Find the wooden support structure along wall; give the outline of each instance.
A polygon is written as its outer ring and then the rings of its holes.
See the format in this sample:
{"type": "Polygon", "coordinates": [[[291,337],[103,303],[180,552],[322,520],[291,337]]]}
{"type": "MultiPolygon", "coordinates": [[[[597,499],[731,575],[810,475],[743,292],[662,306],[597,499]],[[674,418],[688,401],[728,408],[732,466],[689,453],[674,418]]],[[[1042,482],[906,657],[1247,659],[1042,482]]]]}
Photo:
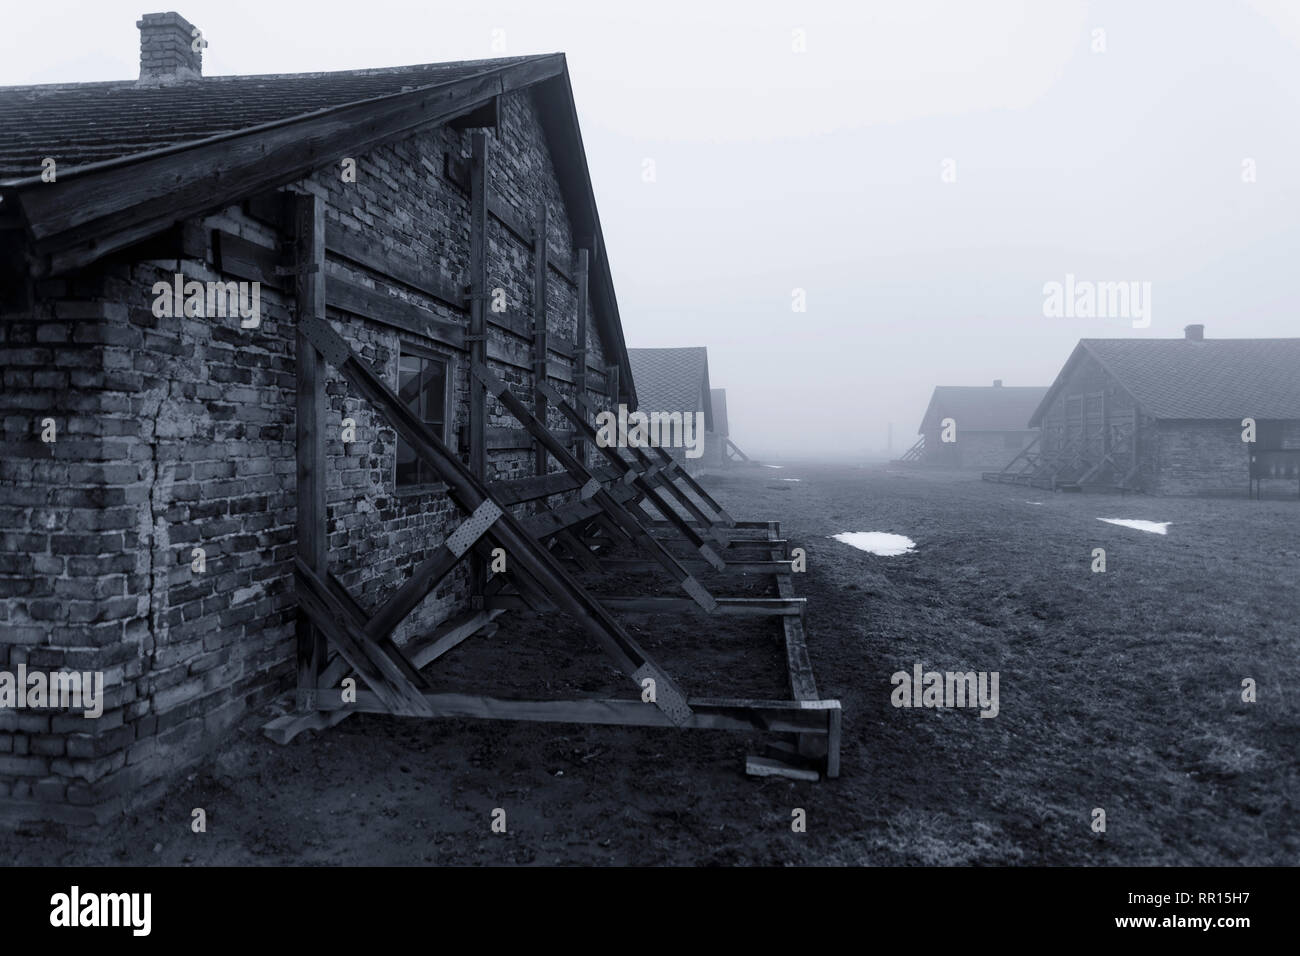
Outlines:
{"type": "MultiPolygon", "coordinates": [[[[291,269],[279,270],[263,249],[245,250],[232,241],[225,250],[234,269],[268,270],[282,289],[292,280],[297,314],[299,550],[294,566],[299,602],[297,712],[268,723],[267,734],[284,741],[306,728],[325,729],[355,712],[371,711],[414,716],[460,715],[510,719],[774,731],[832,745],[822,748],[828,777],[838,772],[839,703],[815,699],[815,690],[794,701],[688,699],[668,674],[646,655],[606,609],[654,613],[706,610],[711,613],[777,616],[800,627],[805,601],[782,589],[776,598],[715,600],[646,529],[647,514],[626,510],[644,500],[666,516],[662,526],[692,544],[719,523],[738,524],[661,449],[658,460],[639,450],[631,462],[607,454],[608,467],[590,468],[585,445],[596,443],[586,416],[589,387],[619,398],[618,368],[599,369],[596,386],[589,380],[585,294],[590,252],[577,250],[574,280],[579,306],[571,375],[555,374],[545,319],[547,259],[544,210],[540,211],[535,276],[540,307],[529,336],[511,325],[507,330],[533,346],[528,358],[488,342],[487,191],[487,140],[476,133],[468,179],[471,204],[471,256],[468,297],[415,269],[393,279],[470,314],[468,331],[400,300],[331,272],[326,252],[388,277],[395,267],[352,236],[329,234],[320,200],[310,195],[286,199],[286,221],[292,233],[291,269]],[[451,498],[470,516],[377,611],[365,612],[329,570],[325,530],[324,380],[327,360],[378,410],[449,485],[451,498]],[[577,457],[524,406],[502,401],[523,423],[540,452],[534,492],[581,489],[582,496],[556,529],[557,511],[542,513],[551,523],[535,540],[488,492],[487,378],[472,375],[467,441],[470,465],[463,466],[324,320],[328,305],[425,334],[469,352],[472,370],[486,372],[489,358],[532,370],[544,413],[548,378],[574,382],[579,402],[567,408],[585,426],[574,431],[577,457]],[[658,691],[656,701],[500,701],[467,695],[433,694],[418,670],[474,634],[491,634],[504,607],[554,608],[571,614],[639,687],[652,678],[658,691]],[[596,600],[571,579],[543,544],[546,540],[590,571],[612,541],[592,535],[597,524],[656,553],[657,563],[685,575],[691,600],[633,597],[596,600]],[[400,648],[391,641],[394,629],[464,555],[481,567],[490,543],[500,544],[512,556],[510,575],[477,576],[475,610],[400,648]],[[366,684],[354,703],[343,703],[338,683],[351,673],[366,684]],[[709,515],[674,483],[679,475],[717,515],[709,515]],[[570,471],[576,462],[580,474],[545,474],[551,453],[570,471]],[[695,519],[692,524],[681,518],[660,492],[676,497],[695,519]],[[501,587],[508,577],[516,592],[501,587]]],[[[789,561],[736,561],[734,570],[788,577],[789,561]]],[[[739,544],[756,543],[745,534],[739,544]]]]}
{"type": "Polygon", "coordinates": [[[597,433],[587,421],[584,415],[567,402],[556,392],[547,385],[540,385],[539,389],[547,393],[551,400],[561,412],[575,427],[580,437],[585,436],[604,454],[613,467],[623,470],[629,483],[633,485],[693,547],[702,558],[717,570],[725,570],[725,563],[708,545],[689,523],[682,518],[673,507],[660,496],[655,489],[635,467],[624,460],[615,448],[604,444],[597,440],[597,433]]]}
{"type": "MultiPolygon", "coordinates": [[[[724,511],[718,506],[712,516],[699,507],[689,493],[676,485],[674,477],[686,474],[669,455],[667,464],[661,461],[657,465],[645,449],[633,446],[628,449],[634,460],[641,465],[641,478],[653,488],[664,488],[693,516],[704,533],[710,534],[716,542],[723,546],[727,544],[728,536],[724,526],[729,522],[723,520],[724,511]]],[[[576,396],[577,410],[585,423],[587,417],[591,416],[591,406],[585,395],[579,392],[576,396]]],[[[621,468],[631,467],[616,449],[603,449],[607,458],[611,455],[621,468]]],[[[577,423],[569,412],[565,415],[577,423]]],[[[718,567],[717,562],[709,561],[714,567],[718,567]]],[[[665,514],[664,520],[669,520],[669,516],[665,514]]],[[[601,447],[598,441],[594,445],[601,447]]]]}
{"type": "MultiPolygon", "coordinates": [[[[583,400],[579,407],[584,406],[587,394],[587,324],[589,261],[589,251],[585,247],[577,250],[576,269],[576,317],[574,363],[574,392],[583,400]]],[[[580,429],[574,444],[576,457],[584,466],[588,465],[587,445],[580,429]]],[[[542,378],[537,384],[539,389],[544,388],[547,383],[542,378]]]]}
{"type": "MultiPolygon", "coordinates": [[[[503,511],[487,533],[508,552],[513,574],[524,575],[541,584],[559,609],[574,617],[603,648],[619,668],[639,685],[647,678],[653,679],[657,688],[656,704],[678,724],[690,717],[684,693],[662,668],[651,659],[608,611],[577,584],[550,553],[535,542],[508,511],[503,511]]],[[[489,496],[483,483],[447,449],[443,442],[406,407],[370,366],[359,358],[344,339],[323,320],[307,319],[305,332],[316,349],[335,367],[358,393],[372,403],[407,442],[443,479],[455,504],[472,515],[489,496]]]]}
{"type": "MultiPolygon", "coordinates": [[[[470,167],[470,316],[468,341],[471,365],[486,362],[487,327],[486,318],[488,288],[487,256],[488,142],[485,133],[477,132],[472,135],[472,155],[470,167]]],[[[469,455],[470,471],[481,482],[487,479],[487,422],[486,389],[470,375],[469,386],[469,455]]],[[[470,556],[471,606],[480,607],[486,581],[486,566],[476,553],[470,556]]]]}
{"type": "MultiPolygon", "coordinates": [[[[547,279],[547,212],[545,204],[540,203],[537,212],[533,245],[534,267],[534,333],[533,350],[534,360],[533,379],[535,383],[545,382],[547,377],[548,300],[547,279]]],[[[535,475],[543,476],[548,472],[547,451],[541,443],[533,439],[535,462],[535,475]]],[[[534,412],[539,421],[547,422],[546,396],[539,390],[535,390],[534,412]]],[[[540,501],[538,507],[543,510],[546,502],[540,501]]]]}
{"type": "MultiPolygon", "coordinates": [[[[295,338],[296,413],[295,436],[296,444],[297,560],[322,578],[329,572],[326,515],[325,397],[325,367],[323,359],[303,332],[305,320],[324,320],[325,204],[312,194],[294,194],[288,198],[290,222],[297,330],[295,338]]],[[[315,711],[319,675],[325,664],[327,651],[325,635],[305,610],[300,610],[296,625],[297,645],[297,710],[315,711]]]]}
{"type": "Polygon", "coordinates": [[[625,533],[663,566],[686,594],[704,610],[711,611],[717,606],[714,598],[661,544],[650,535],[634,515],[613,498],[591,471],[560,443],[548,429],[534,418],[522,401],[512,394],[507,386],[483,365],[475,364],[471,371],[506,409],[540,442],[547,447],[553,457],[571,474],[584,483],[579,495],[583,500],[590,499],[604,511],[625,533]]]}

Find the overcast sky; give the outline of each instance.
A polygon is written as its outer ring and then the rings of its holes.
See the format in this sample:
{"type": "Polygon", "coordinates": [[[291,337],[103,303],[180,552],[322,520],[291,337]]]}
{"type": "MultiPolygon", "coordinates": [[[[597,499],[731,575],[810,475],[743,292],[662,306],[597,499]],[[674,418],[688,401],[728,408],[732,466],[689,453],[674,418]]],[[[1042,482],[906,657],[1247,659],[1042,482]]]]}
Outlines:
{"type": "Polygon", "coordinates": [[[707,0],[309,3],[233,0],[46,2],[6,6],[0,84],[126,79],[138,75],[138,15],[173,8],[205,31],[205,74],[290,72],[375,67],[501,55],[553,52],[566,52],[629,346],[708,346],[713,385],[727,388],[733,437],[752,455],[860,455],[884,450],[891,422],[895,453],[912,442],[933,385],[1048,385],[1079,337],[1181,336],[1184,324],[1205,323],[1207,337],[1300,336],[1300,1],[1232,0],[776,2],[707,0]],[[1150,326],[1134,329],[1134,319],[1045,317],[1044,284],[1076,280],[1151,282],[1150,326]],[[806,291],[806,312],[792,311],[794,289],[806,291]]]}

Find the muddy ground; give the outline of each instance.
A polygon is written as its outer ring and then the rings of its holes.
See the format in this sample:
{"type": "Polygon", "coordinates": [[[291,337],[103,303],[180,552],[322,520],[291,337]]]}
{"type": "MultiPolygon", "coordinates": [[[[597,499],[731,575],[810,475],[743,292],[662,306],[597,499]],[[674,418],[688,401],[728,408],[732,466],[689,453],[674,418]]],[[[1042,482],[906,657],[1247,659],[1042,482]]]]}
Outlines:
{"type": "MultiPolygon", "coordinates": [[[[162,801],[95,832],[42,825],[0,835],[0,858],[13,863],[110,864],[1297,864],[1300,855],[1300,502],[1066,495],[891,468],[791,465],[739,469],[705,484],[739,518],[779,519],[788,538],[808,550],[809,571],[796,577],[796,592],[809,598],[808,640],[821,694],[844,702],[842,777],[811,784],[743,776],[744,756],[763,742],[732,733],[353,716],[331,730],[277,746],[257,732],[273,711],[250,715],[239,735],[177,783],[162,801]],[[983,720],[975,710],[894,708],[890,675],[921,661],[926,669],[1000,672],[1000,713],[983,720]],[[871,556],[829,538],[841,531],[891,531],[914,538],[915,553],[894,557],[871,556]],[[1172,521],[1165,537],[1103,523],[1098,516],[1172,521]],[[194,807],[207,811],[208,833],[189,831],[194,807]],[[490,831],[492,809],[506,809],[507,833],[490,831]],[[807,833],[791,832],[792,809],[807,810],[807,833]],[[1242,678],[1258,682],[1258,702],[1241,701],[1242,678]],[[1106,573],[1089,569],[1097,546],[1107,549],[1106,573]],[[1106,833],[1092,832],[1092,810],[1106,810],[1106,833]]],[[[491,639],[468,642],[429,669],[439,686],[523,697],[628,692],[586,637],[559,618],[515,615],[491,639]]],[[[690,617],[629,618],[638,639],[696,696],[787,696],[777,621],[690,617]]],[[[770,594],[763,581],[739,580],[726,594],[770,594]]]]}

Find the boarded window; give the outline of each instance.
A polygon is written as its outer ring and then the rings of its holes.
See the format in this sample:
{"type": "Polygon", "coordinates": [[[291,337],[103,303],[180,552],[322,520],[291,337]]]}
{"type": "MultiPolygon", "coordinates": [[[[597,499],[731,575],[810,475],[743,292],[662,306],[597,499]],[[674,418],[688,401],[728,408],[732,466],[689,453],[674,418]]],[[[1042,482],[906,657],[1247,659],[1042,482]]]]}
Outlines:
{"type": "MultiPolygon", "coordinates": [[[[446,441],[446,424],[448,401],[448,365],[446,360],[433,354],[417,351],[404,346],[399,359],[399,397],[406,407],[436,434],[440,440],[446,441]]],[[[417,456],[413,447],[399,435],[397,440],[396,461],[396,483],[399,488],[431,484],[441,480],[429,464],[417,456]]]]}

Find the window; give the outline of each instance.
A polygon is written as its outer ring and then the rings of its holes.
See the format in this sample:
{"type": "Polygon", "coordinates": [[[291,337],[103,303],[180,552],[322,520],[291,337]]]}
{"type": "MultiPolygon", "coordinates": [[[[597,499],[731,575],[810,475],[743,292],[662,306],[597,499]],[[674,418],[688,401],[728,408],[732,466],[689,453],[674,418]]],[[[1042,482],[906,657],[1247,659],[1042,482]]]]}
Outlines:
{"type": "MultiPolygon", "coordinates": [[[[408,408],[444,442],[448,402],[448,362],[433,354],[403,346],[399,359],[398,397],[408,408]]],[[[397,440],[396,461],[396,483],[399,488],[431,484],[441,480],[429,464],[416,455],[414,448],[399,435],[397,440]]]]}

